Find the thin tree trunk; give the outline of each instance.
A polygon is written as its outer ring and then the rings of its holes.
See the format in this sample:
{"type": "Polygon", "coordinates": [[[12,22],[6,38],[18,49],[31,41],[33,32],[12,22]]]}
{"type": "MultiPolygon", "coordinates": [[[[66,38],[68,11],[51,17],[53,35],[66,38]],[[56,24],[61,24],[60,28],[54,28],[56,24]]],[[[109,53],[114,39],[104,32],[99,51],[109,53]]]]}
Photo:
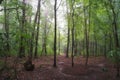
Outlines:
{"type": "Polygon", "coordinates": [[[97,40],[97,39],[94,32],[94,38],[95,42],[94,46],[95,44],[94,53],[95,51],[95,56],[97,56],[98,52],[98,48],[97,43],[98,45],[97,40]]]}
{"type": "Polygon", "coordinates": [[[60,48],[60,30],[59,32],[59,50],[58,54],[60,55],[60,51],[61,53],[60,48]]]}
{"type": "Polygon", "coordinates": [[[109,51],[111,51],[113,47],[112,48],[113,45],[112,34],[109,34],[109,51]]]}
{"type": "MultiPolygon", "coordinates": [[[[114,39],[115,43],[115,46],[116,52],[118,48],[119,50],[119,41],[117,31],[117,23],[115,21],[114,26],[114,37],[115,41],[114,39]]],[[[120,76],[119,71],[120,71],[119,68],[120,64],[119,60],[119,56],[117,52],[115,54],[116,64],[117,68],[116,66],[117,73],[117,77],[119,77],[120,76]]]]}
{"type": "Polygon", "coordinates": [[[41,4],[41,0],[38,0],[38,7],[39,5],[38,10],[38,20],[37,27],[37,31],[35,39],[35,54],[34,52],[35,56],[36,57],[37,57],[38,49],[38,43],[39,35],[39,31],[40,19],[40,10],[41,4]]]}
{"type": "Polygon", "coordinates": [[[83,38],[82,44],[83,56],[85,56],[85,40],[83,38]]]}
{"type": "Polygon", "coordinates": [[[105,40],[104,45],[104,56],[106,59],[106,51],[107,53],[106,48],[106,44],[107,46],[106,41],[107,43],[106,33],[105,35],[104,42],[105,40]]]}
{"type": "MultiPolygon", "coordinates": [[[[37,23],[38,17],[39,12],[40,4],[39,0],[38,1],[37,12],[36,13],[34,21],[33,30],[31,37],[31,42],[30,40],[31,43],[30,48],[31,56],[33,54],[33,50],[34,48],[33,43],[35,39],[35,28],[37,23]]],[[[34,53],[34,57],[37,57],[37,53],[34,53]]]]}
{"type": "MultiPolygon", "coordinates": [[[[116,52],[119,48],[119,44],[118,33],[117,34],[118,30],[117,32],[117,26],[116,15],[114,11],[113,12],[114,16],[113,14],[114,18],[113,24],[114,28],[113,26],[114,32],[113,31],[114,35],[114,40],[116,52]]],[[[119,71],[120,71],[119,68],[120,64],[119,60],[119,56],[117,52],[115,54],[116,64],[117,76],[118,78],[120,76],[119,71]]]]}
{"type": "MultiPolygon", "coordinates": [[[[35,39],[35,29],[38,18],[37,19],[38,14],[38,10],[39,11],[37,7],[37,10],[34,21],[33,30],[31,37],[30,43],[31,41],[30,45],[31,43],[30,48],[30,54],[32,55],[33,54],[33,50],[34,48],[33,43],[35,39]]],[[[35,52],[34,57],[37,57],[37,54],[35,52]]]]}
{"type": "Polygon", "coordinates": [[[68,30],[67,43],[67,51],[66,56],[68,59],[69,55],[69,49],[70,37],[70,29],[68,25],[68,30]]]}
{"type": "Polygon", "coordinates": [[[57,41],[57,9],[56,8],[57,4],[57,0],[55,0],[54,11],[54,23],[55,21],[54,30],[54,62],[53,67],[56,67],[56,55],[57,53],[56,51],[57,47],[56,49],[57,41]]]}
{"type": "Polygon", "coordinates": [[[67,24],[68,31],[67,38],[67,47],[66,58],[70,57],[69,56],[69,52],[70,42],[70,32],[69,21],[69,17],[68,8],[67,1],[66,1],[67,13],[67,22],[68,26],[67,24]]]}
{"type": "Polygon", "coordinates": [[[74,7],[73,9],[74,4],[74,0],[72,2],[72,56],[71,54],[72,58],[72,67],[74,67],[74,27],[75,29],[74,22],[74,7]]]}
{"type": "Polygon", "coordinates": [[[84,25],[85,29],[84,27],[85,38],[86,50],[86,60],[85,64],[87,67],[89,54],[88,46],[89,48],[88,43],[88,33],[87,22],[86,15],[85,6],[84,8],[84,25]]]}

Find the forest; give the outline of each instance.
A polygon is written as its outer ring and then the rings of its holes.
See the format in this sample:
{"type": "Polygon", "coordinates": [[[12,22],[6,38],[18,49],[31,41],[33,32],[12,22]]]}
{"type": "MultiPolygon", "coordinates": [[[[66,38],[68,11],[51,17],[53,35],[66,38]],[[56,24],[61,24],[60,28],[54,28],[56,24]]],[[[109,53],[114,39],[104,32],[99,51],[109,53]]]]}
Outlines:
{"type": "Polygon", "coordinates": [[[0,80],[120,80],[120,0],[0,0],[0,80]]]}

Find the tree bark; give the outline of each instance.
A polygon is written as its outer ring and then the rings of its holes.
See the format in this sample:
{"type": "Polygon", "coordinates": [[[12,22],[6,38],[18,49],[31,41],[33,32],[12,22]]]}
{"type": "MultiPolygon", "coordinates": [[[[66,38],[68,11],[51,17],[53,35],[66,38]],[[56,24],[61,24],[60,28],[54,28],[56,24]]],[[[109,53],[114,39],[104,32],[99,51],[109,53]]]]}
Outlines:
{"type": "Polygon", "coordinates": [[[72,67],[74,67],[74,32],[75,28],[74,23],[74,7],[73,9],[74,4],[74,0],[73,1],[71,0],[72,4],[72,56],[71,54],[72,58],[72,67]]]}
{"type": "Polygon", "coordinates": [[[70,29],[68,25],[68,29],[67,40],[67,49],[66,56],[68,59],[69,55],[69,49],[70,37],[70,29]]]}
{"type": "Polygon", "coordinates": [[[86,12],[86,8],[84,6],[84,27],[85,39],[86,51],[86,60],[85,64],[87,67],[88,61],[89,53],[89,49],[88,46],[89,48],[88,43],[88,32],[87,23],[86,12]]]}
{"type": "Polygon", "coordinates": [[[39,33],[40,20],[40,10],[41,4],[41,0],[38,0],[38,18],[37,27],[37,31],[35,39],[35,51],[34,55],[35,53],[35,57],[37,57],[38,49],[38,45],[39,33]]]}
{"type": "Polygon", "coordinates": [[[67,47],[66,58],[70,57],[69,56],[69,49],[70,45],[69,47],[70,43],[70,32],[69,21],[70,21],[69,18],[68,8],[67,1],[66,1],[67,13],[67,25],[68,23],[67,28],[68,28],[67,32],[68,30],[67,37],[67,47]]]}
{"type": "Polygon", "coordinates": [[[54,23],[55,21],[54,30],[54,60],[53,67],[56,67],[56,58],[57,50],[56,52],[57,48],[56,49],[57,41],[57,9],[56,8],[57,4],[57,0],[55,0],[54,9],[54,23]]]}
{"type": "Polygon", "coordinates": [[[58,55],[60,55],[61,50],[60,52],[61,47],[60,49],[60,42],[61,44],[60,39],[60,30],[59,33],[59,43],[58,47],[59,45],[59,50],[58,55]]]}
{"type": "Polygon", "coordinates": [[[104,38],[105,36],[104,41],[104,55],[105,59],[106,57],[107,47],[106,49],[107,45],[106,43],[107,41],[106,35],[107,37],[106,33],[105,35],[104,38]]]}
{"type": "MultiPolygon", "coordinates": [[[[113,9],[113,14],[114,20],[113,21],[113,25],[114,33],[113,31],[114,35],[113,33],[114,37],[115,48],[116,52],[119,48],[119,44],[118,33],[117,34],[118,30],[117,32],[117,26],[116,15],[113,9]]],[[[119,71],[120,71],[119,68],[120,64],[119,60],[119,56],[117,52],[115,54],[116,64],[117,68],[116,66],[117,73],[117,77],[119,77],[120,76],[119,71]]]]}

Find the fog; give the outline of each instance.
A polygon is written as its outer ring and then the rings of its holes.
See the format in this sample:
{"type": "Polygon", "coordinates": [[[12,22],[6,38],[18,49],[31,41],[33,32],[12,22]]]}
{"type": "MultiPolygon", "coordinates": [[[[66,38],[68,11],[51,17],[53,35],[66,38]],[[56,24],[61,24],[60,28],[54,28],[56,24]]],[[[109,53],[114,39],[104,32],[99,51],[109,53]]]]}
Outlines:
{"type": "MultiPolygon", "coordinates": [[[[61,31],[61,32],[65,30],[66,26],[66,22],[65,18],[66,14],[66,1],[64,0],[57,0],[57,26],[61,31]]],[[[46,15],[44,14],[48,13],[46,14],[51,13],[54,17],[54,0],[42,0],[41,4],[42,14],[46,15]],[[48,1],[51,3],[46,3],[48,1]],[[49,4],[50,5],[45,5],[45,4],[49,4]]],[[[36,9],[37,11],[38,0],[25,0],[26,4],[30,4],[33,8],[32,7],[32,11],[35,15],[36,9]]],[[[0,16],[1,15],[3,14],[3,11],[0,11],[0,16]]],[[[0,10],[4,7],[2,7],[0,6],[0,10]]],[[[51,20],[53,23],[54,21],[53,19],[53,21],[51,20]]],[[[34,19],[34,14],[33,17],[34,19]]],[[[23,0],[19,0],[21,1],[23,0]]]]}

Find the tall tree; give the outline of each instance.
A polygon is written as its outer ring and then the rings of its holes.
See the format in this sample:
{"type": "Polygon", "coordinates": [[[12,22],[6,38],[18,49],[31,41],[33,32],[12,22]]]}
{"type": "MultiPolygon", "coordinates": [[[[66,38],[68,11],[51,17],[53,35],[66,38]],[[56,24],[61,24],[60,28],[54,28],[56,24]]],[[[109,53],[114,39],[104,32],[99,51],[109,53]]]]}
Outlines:
{"type": "Polygon", "coordinates": [[[89,52],[88,49],[88,33],[87,22],[87,18],[86,13],[87,15],[86,11],[86,7],[84,5],[84,27],[85,39],[86,51],[86,60],[85,65],[87,65],[88,61],[88,55],[89,57],[88,52],[89,52]]]}
{"type": "Polygon", "coordinates": [[[59,43],[58,44],[59,50],[58,54],[60,55],[61,51],[60,49],[60,45],[61,41],[60,40],[60,29],[59,32],[59,36],[58,40],[59,38],[59,43]]]}
{"type": "Polygon", "coordinates": [[[119,56],[117,52],[118,49],[120,48],[119,43],[118,35],[118,31],[117,18],[118,14],[119,13],[115,12],[115,7],[113,6],[111,1],[110,0],[110,4],[113,15],[113,30],[114,40],[116,53],[115,54],[116,64],[117,68],[116,66],[117,72],[117,76],[120,76],[119,71],[120,71],[119,68],[120,68],[119,65],[120,67],[119,60],[119,56]]]}
{"type": "Polygon", "coordinates": [[[38,45],[39,33],[40,20],[40,10],[41,4],[41,0],[38,0],[38,19],[37,24],[37,28],[36,33],[37,31],[35,39],[35,54],[34,52],[35,56],[37,56],[38,50],[38,45]]]}
{"type": "Polygon", "coordinates": [[[113,57],[115,58],[116,70],[117,74],[116,74],[119,78],[120,74],[120,72],[119,74],[120,70],[120,66],[119,68],[120,64],[119,59],[120,61],[118,52],[120,47],[119,43],[118,30],[118,25],[119,17],[118,19],[119,13],[119,7],[120,9],[119,3],[120,1],[118,0],[107,0],[105,1],[104,1],[107,13],[108,13],[108,16],[112,23],[111,26],[112,24],[111,29],[113,30],[112,34],[113,32],[114,42],[114,48],[115,52],[113,57]],[[112,19],[111,17],[112,15],[112,19]]]}
{"type": "Polygon", "coordinates": [[[84,9],[84,28],[85,38],[86,52],[86,60],[85,64],[87,67],[89,55],[89,35],[91,22],[90,20],[91,16],[91,11],[90,13],[91,9],[91,1],[90,0],[88,1],[89,7],[86,5],[85,6],[85,2],[83,7],[84,9]],[[88,20],[89,23],[87,23],[88,20]],[[87,17],[88,14],[88,19],[87,17]]]}
{"type": "Polygon", "coordinates": [[[67,33],[68,31],[67,36],[67,49],[66,56],[68,59],[69,55],[69,51],[70,39],[70,25],[69,27],[70,23],[69,25],[70,22],[69,17],[68,8],[67,1],[66,1],[67,13],[67,30],[68,28],[67,33]]]}
{"type": "Polygon", "coordinates": [[[72,6],[72,16],[71,14],[72,20],[72,31],[71,29],[72,35],[72,56],[71,54],[72,58],[72,68],[74,65],[74,38],[75,28],[74,15],[74,6],[75,0],[71,0],[72,6]]]}
{"type": "Polygon", "coordinates": [[[55,22],[54,27],[54,62],[53,66],[56,67],[56,60],[57,48],[56,49],[57,41],[57,6],[56,8],[57,4],[57,0],[55,0],[54,9],[54,24],[55,22]]]}

